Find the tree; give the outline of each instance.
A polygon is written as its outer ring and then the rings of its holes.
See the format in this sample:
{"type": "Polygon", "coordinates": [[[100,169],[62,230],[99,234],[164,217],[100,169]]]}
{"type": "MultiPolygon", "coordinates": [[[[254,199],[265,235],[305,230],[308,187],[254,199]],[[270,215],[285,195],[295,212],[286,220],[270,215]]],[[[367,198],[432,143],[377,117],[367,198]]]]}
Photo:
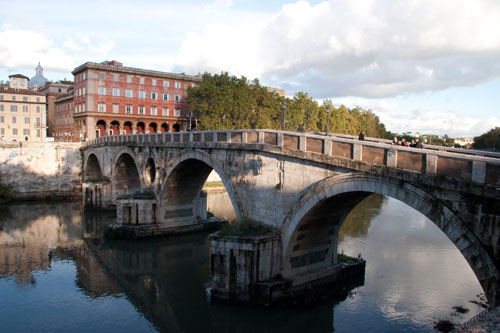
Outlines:
{"type": "Polygon", "coordinates": [[[486,133],[474,138],[474,141],[473,148],[478,149],[489,149],[500,150],[500,127],[494,127],[496,128],[492,129],[486,133]]]}

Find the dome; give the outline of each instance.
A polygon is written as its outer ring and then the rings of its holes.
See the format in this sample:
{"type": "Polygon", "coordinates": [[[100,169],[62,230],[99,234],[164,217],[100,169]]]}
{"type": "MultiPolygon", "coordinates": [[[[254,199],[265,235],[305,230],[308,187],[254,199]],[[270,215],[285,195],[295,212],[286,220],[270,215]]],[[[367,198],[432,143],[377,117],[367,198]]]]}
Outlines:
{"type": "Polygon", "coordinates": [[[40,87],[44,86],[45,83],[49,81],[48,79],[43,76],[43,69],[40,64],[39,62],[38,65],[35,69],[36,71],[36,75],[29,80],[28,85],[29,86],[40,86],[40,87]]]}

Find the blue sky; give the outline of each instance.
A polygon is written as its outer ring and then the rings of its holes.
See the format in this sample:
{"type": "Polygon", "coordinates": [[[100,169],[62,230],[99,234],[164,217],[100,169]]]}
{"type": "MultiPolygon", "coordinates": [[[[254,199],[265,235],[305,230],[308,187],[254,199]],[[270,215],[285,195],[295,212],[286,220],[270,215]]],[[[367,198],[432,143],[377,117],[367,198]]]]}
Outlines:
{"type": "Polygon", "coordinates": [[[373,0],[281,1],[214,0],[198,1],[131,1],[91,0],[83,2],[26,0],[22,2],[5,2],[0,13],[0,80],[7,80],[9,74],[20,73],[33,77],[36,64],[40,61],[49,80],[72,78],[71,69],[87,61],[119,60],[126,66],[192,74],[227,71],[231,74],[257,78],[266,85],[284,88],[291,97],[298,91],[305,91],[320,101],[330,99],[336,104],[344,104],[350,107],[360,106],[374,111],[390,131],[444,134],[455,136],[477,136],[500,124],[500,2],[496,0],[373,0]]]}

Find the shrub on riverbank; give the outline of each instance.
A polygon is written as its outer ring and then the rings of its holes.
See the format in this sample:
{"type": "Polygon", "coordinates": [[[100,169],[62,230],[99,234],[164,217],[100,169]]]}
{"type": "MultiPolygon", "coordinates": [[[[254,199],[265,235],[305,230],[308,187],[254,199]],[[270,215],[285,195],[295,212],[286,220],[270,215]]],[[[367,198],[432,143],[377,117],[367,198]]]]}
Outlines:
{"type": "Polygon", "coordinates": [[[9,202],[12,198],[12,193],[10,185],[0,184],[0,204],[9,202]]]}
{"type": "Polygon", "coordinates": [[[242,237],[249,236],[259,236],[264,235],[268,233],[272,230],[269,226],[263,224],[252,220],[248,218],[243,218],[243,219],[234,223],[228,223],[224,225],[219,232],[219,236],[238,236],[242,237]]]}

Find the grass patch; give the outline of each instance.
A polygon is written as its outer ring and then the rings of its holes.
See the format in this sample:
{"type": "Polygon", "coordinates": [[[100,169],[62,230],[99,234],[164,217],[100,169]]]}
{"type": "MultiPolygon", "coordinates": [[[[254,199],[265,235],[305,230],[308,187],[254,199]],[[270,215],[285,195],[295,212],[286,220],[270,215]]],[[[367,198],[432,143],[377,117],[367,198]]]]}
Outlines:
{"type": "Polygon", "coordinates": [[[271,232],[271,227],[244,217],[243,219],[234,223],[230,223],[223,225],[219,233],[219,236],[239,236],[243,237],[248,236],[259,236],[264,235],[271,232]]]}
{"type": "Polygon", "coordinates": [[[203,187],[206,188],[213,188],[224,187],[224,185],[222,181],[218,181],[214,182],[206,182],[203,187]]]}

